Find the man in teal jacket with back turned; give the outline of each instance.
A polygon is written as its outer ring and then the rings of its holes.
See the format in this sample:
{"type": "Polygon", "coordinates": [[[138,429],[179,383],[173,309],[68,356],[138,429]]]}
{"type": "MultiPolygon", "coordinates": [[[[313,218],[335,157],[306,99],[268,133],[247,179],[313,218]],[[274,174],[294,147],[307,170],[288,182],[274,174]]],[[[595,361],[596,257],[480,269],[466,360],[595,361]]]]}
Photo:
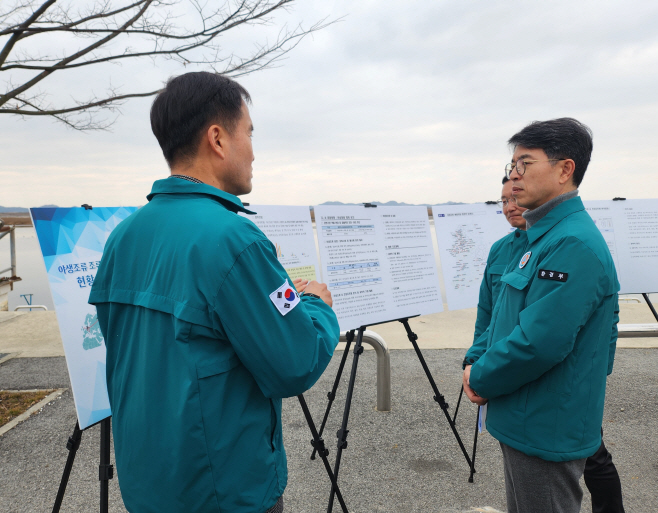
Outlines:
{"type": "Polygon", "coordinates": [[[129,512],[262,513],[283,511],[282,497],[287,481],[287,468],[281,428],[281,398],[298,395],[312,386],[328,365],[340,335],[327,286],[312,281],[300,297],[277,258],[274,246],[252,222],[236,213],[248,213],[237,196],[251,192],[253,154],[251,140],[253,127],[246,104],[250,96],[239,84],[219,74],[189,73],[170,80],[151,108],[151,125],[173,175],[154,183],[147,204],[117,226],[108,240],[89,301],[97,306],[99,323],[107,345],[107,384],[112,413],[117,469],[124,503],[129,512]]]}
{"type": "Polygon", "coordinates": [[[587,459],[601,447],[601,428],[607,376],[612,370],[617,332],[619,287],[613,262],[605,241],[584,208],[577,189],[582,180],[591,156],[592,142],[590,130],[574,119],[562,118],[530,125],[509,139],[515,153],[506,170],[517,205],[528,209],[523,215],[527,224],[527,242],[520,260],[509,263],[500,279],[502,285],[493,310],[490,325],[473,345],[486,350],[469,351],[464,362],[464,384],[467,395],[476,404],[488,404],[487,429],[501,444],[504,459],[507,505],[509,513],[579,512],[583,493],[579,484],[587,459]]]}

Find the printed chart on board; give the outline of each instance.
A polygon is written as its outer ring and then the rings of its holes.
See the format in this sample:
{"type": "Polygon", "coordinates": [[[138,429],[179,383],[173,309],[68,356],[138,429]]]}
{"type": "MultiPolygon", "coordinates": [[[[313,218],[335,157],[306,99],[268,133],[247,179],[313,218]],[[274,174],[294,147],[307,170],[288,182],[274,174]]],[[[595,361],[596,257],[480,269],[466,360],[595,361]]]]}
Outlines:
{"type": "Polygon", "coordinates": [[[447,299],[448,309],[453,310],[478,307],[479,290],[491,245],[514,229],[508,223],[500,206],[483,204],[466,204],[464,205],[453,205],[433,206],[432,209],[447,299]]]}
{"type": "Polygon", "coordinates": [[[428,216],[426,207],[385,207],[367,208],[363,206],[321,206],[314,207],[323,277],[332,293],[334,310],[337,315],[341,330],[355,329],[359,327],[416,315],[424,315],[442,311],[441,297],[428,216]]]}
{"type": "Polygon", "coordinates": [[[301,278],[309,280],[320,280],[319,267],[309,206],[301,206],[249,205],[248,209],[257,213],[256,215],[239,214],[253,221],[276,247],[278,259],[287,272],[291,279],[301,278]]]}
{"type": "Polygon", "coordinates": [[[643,293],[658,292],[658,226],[658,199],[639,199],[635,200],[616,201],[608,200],[583,202],[586,209],[602,233],[609,247],[615,263],[621,288],[620,293],[643,293]]]}

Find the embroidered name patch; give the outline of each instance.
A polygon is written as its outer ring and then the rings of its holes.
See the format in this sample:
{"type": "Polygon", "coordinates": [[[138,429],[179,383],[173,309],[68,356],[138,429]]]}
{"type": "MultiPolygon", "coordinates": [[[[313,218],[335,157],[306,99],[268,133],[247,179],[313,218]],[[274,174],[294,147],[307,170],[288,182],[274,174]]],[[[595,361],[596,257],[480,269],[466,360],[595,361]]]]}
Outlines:
{"type": "Polygon", "coordinates": [[[566,282],[568,277],[568,273],[566,273],[555,271],[540,269],[538,272],[538,278],[552,280],[562,282],[566,282]]]}
{"type": "Polygon", "coordinates": [[[289,285],[288,281],[286,280],[283,285],[273,292],[269,297],[279,312],[284,316],[300,303],[300,299],[294,287],[289,285]]]}

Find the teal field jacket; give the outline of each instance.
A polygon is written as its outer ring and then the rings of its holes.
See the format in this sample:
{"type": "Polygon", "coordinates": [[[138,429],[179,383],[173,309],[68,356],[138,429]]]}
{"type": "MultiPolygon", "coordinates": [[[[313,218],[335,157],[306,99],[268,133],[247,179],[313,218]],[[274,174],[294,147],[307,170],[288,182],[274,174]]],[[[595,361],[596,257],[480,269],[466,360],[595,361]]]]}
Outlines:
{"type": "Polygon", "coordinates": [[[112,414],[117,469],[123,501],[129,512],[263,513],[277,502],[287,484],[287,468],[281,428],[281,398],[300,394],[312,386],[328,365],[340,335],[334,311],[320,299],[302,296],[284,316],[269,296],[291,281],[277,259],[275,247],[250,220],[236,214],[240,211],[250,213],[237,198],[213,187],[174,178],[155,181],[148,203],[118,225],[108,240],[89,300],[97,307],[99,323],[107,345],[107,383],[112,414]]]}
{"type": "Polygon", "coordinates": [[[469,385],[480,395],[488,399],[487,430],[498,440],[526,454],[551,461],[567,461],[591,456],[600,446],[606,377],[612,370],[617,334],[619,285],[613,261],[604,239],[583,206],[581,199],[577,197],[558,205],[527,231],[528,242],[520,262],[511,262],[501,278],[502,287],[494,308],[490,325],[482,336],[486,339],[486,351],[472,363],[469,385]]]}
{"type": "Polygon", "coordinates": [[[501,278],[510,262],[519,260],[527,244],[527,235],[525,231],[517,229],[492,244],[488,257],[486,267],[482,282],[480,287],[475,328],[473,342],[474,344],[469,352],[473,351],[472,356],[476,354],[478,358],[486,349],[486,339],[477,346],[475,344],[490,324],[493,308],[500,292],[501,284],[501,278]]]}

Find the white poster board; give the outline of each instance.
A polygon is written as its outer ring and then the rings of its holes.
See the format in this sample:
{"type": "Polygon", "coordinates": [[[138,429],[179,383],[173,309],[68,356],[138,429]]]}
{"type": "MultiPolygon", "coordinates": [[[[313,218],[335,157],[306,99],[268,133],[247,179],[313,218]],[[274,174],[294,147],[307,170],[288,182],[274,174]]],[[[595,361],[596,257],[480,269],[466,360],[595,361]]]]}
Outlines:
{"type": "Polygon", "coordinates": [[[477,307],[480,287],[490,249],[494,242],[514,230],[507,221],[500,206],[481,203],[475,204],[433,206],[432,210],[449,310],[453,310],[477,307]]]}
{"type": "Polygon", "coordinates": [[[66,358],[80,428],[84,429],[111,415],[106,382],[106,348],[98,323],[95,306],[88,304],[89,296],[107,239],[114,228],[124,219],[135,211],[137,207],[119,207],[115,208],[95,208],[88,210],[81,208],[31,208],[30,212],[44,259],[66,358]]]}
{"type": "Polygon", "coordinates": [[[439,312],[443,309],[427,211],[427,207],[385,207],[367,208],[363,206],[333,206],[322,205],[314,207],[323,277],[332,293],[334,310],[338,318],[341,331],[412,316],[439,312]]]}
{"type": "Polygon", "coordinates": [[[619,201],[605,200],[584,202],[585,207],[606,240],[616,266],[622,294],[635,293],[658,293],[658,199],[639,199],[619,201]]]}
{"type": "Polygon", "coordinates": [[[239,214],[249,219],[262,231],[275,246],[279,260],[291,279],[302,278],[311,281],[315,280],[320,281],[319,267],[309,206],[284,206],[262,205],[249,205],[248,209],[256,213],[257,215],[239,214]]]}

